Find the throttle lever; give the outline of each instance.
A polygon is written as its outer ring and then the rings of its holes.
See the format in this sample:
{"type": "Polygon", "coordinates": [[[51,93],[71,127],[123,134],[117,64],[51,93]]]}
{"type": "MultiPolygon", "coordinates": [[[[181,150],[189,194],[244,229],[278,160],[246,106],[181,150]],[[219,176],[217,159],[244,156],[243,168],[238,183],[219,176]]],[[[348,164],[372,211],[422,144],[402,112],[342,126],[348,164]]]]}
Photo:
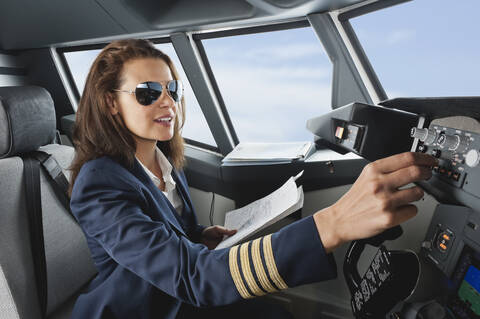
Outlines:
{"type": "Polygon", "coordinates": [[[413,291],[417,283],[420,271],[420,264],[417,255],[411,251],[390,251],[382,244],[386,240],[392,240],[396,239],[402,235],[403,231],[399,225],[370,238],[354,241],[350,245],[347,251],[344,262],[343,269],[346,282],[352,296],[351,301],[352,312],[356,318],[382,318],[400,301],[408,297],[413,291]],[[363,278],[359,275],[357,265],[366,244],[368,244],[379,248],[372,262],[366,272],[363,278]]]}

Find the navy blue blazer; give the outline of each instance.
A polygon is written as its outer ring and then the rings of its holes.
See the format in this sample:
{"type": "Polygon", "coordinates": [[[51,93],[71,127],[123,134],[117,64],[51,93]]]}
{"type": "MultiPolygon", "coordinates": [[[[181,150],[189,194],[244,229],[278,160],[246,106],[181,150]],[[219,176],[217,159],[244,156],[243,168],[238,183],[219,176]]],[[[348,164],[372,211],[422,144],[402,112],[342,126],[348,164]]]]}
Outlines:
{"type": "Polygon", "coordinates": [[[164,194],[153,183],[136,159],[133,169],[127,169],[111,158],[106,156],[84,163],[74,184],[71,199],[71,210],[85,234],[98,274],[90,284],[87,292],[79,296],[73,310],[72,318],[174,318],[183,302],[200,307],[220,306],[298,285],[334,278],[336,274],[336,266],[332,256],[325,252],[312,217],[307,217],[284,228],[278,232],[230,248],[210,250],[203,244],[198,243],[203,227],[198,225],[184,174],[173,169],[172,173],[184,204],[184,211],[180,217],[164,194]]]}

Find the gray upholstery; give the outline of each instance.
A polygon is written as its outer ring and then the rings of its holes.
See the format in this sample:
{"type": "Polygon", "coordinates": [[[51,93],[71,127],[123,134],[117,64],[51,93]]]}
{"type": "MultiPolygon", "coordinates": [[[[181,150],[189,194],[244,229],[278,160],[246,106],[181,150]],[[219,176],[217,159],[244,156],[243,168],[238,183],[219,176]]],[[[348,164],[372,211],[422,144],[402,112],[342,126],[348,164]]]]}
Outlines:
{"type": "MultiPolygon", "coordinates": [[[[48,182],[46,173],[41,171],[42,205],[45,249],[47,264],[48,294],[48,304],[47,313],[49,314],[60,306],[96,274],[96,270],[91,259],[90,253],[83,232],[72,216],[65,210],[60,202],[56,197],[51,184],[48,182]]],[[[67,178],[70,178],[70,172],[66,170],[73,159],[74,151],[72,147],[62,145],[52,144],[38,148],[41,150],[53,155],[62,168],[67,178]]]]}
{"type": "Polygon", "coordinates": [[[22,87],[0,87],[0,158],[7,157],[26,152],[32,151],[43,145],[51,143],[55,138],[56,122],[55,111],[52,98],[48,92],[43,88],[35,86],[24,86],[22,87]]]}
{"type": "Polygon", "coordinates": [[[7,282],[1,266],[0,264],[0,319],[17,319],[19,318],[17,310],[7,282]]]}
{"type": "Polygon", "coordinates": [[[0,264],[2,267],[18,311],[20,318],[39,318],[39,309],[30,244],[25,198],[23,176],[23,163],[20,157],[13,157],[0,160],[0,191],[2,195],[0,197],[0,264]]]}
{"type": "MultiPolygon", "coordinates": [[[[11,293],[16,304],[20,318],[39,318],[39,312],[34,275],[33,261],[30,250],[30,242],[25,201],[22,158],[13,157],[0,160],[0,188],[2,195],[0,199],[0,264],[3,268],[10,287],[11,293]]],[[[52,313],[75,294],[95,275],[96,271],[93,265],[85,238],[79,226],[63,207],[56,197],[45,173],[41,170],[41,187],[45,250],[47,265],[48,293],[48,301],[47,314],[52,313]]],[[[61,145],[47,145],[39,149],[53,154],[63,169],[67,167],[73,154],[73,148],[61,145]]]]}
{"type": "MultiPolygon", "coordinates": [[[[27,215],[23,166],[23,162],[17,153],[39,149],[53,155],[69,179],[71,173],[67,170],[74,156],[74,147],[55,144],[43,145],[55,139],[55,114],[50,96],[46,90],[38,87],[20,87],[18,88],[0,88],[0,150],[6,150],[0,157],[0,183],[0,269],[4,275],[0,274],[0,319],[4,308],[21,319],[33,319],[40,318],[40,314],[31,248],[27,215]],[[8,130],[1,129],[8,124],[8,130]]],[[[82,288],[86,286],[96,273],[84,235],[80,227],[57,198],[46,173],[41,169],[40,176],[45,252],[47,267],[48,294],[47,317],[57,319],[68,318],[75,300],[82,288]]]]}

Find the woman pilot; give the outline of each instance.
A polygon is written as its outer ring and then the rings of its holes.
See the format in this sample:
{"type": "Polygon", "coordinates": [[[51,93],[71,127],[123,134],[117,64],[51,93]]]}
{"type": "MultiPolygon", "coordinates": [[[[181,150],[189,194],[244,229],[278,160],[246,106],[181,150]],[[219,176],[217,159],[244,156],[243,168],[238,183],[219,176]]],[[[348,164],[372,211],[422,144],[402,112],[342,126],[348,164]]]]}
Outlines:
{"type": "Polygon", "coordinates": [[[182,168],[184,164],[183,143],[180,131],[185,119],[185,106],[182,85],[171,59],[145,40],[122,40],[112,42],[103,49],[91,67],[77,112],[74,133],[76,152],[72,165],[71,196],[71,209],[85,234],[98,274],[90,284],[87,292],[78,297],[71,318],[187,318],[191,317],[278,318],[292,316],[283,310],[249,299],[295,286],[336,278],[336,266],[331,252],[344,242],[372,236],[415,216],[417,209],[410,203],[423,197],[423,191],[417,187],[398,190],[401,186],[432,176],[428,167],[435,165],[435,159],[423,154],[405,153],[377,161],[367,165],[351,189],[335,204],[287,226],[275,233],[229,248],[213,250],[225,235],[230,236],[236,232],[219,226],[206,227],[198,225],[182,168]]]}

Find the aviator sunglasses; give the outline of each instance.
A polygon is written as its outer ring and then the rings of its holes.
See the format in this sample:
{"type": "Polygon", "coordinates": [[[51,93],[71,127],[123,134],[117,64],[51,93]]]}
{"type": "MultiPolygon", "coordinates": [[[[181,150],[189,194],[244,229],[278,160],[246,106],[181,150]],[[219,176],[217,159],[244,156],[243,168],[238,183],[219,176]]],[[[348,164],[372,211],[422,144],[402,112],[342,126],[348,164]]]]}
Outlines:
{"type": "Polygon", "coordinates": [[[158,82],[151,81],[140,83],[136,86],[135,91],[122,90],[116,89],[112,90],[118,92],[123,92],[135,95],[137,102],[142,105],[147,106],[152,104],[159,99],[162,93],[164,88],[166,88],[168,94],[175,102],[179,102],[183,95],[183,83],[179,80],[172,80],[163,85],[158,82]]]}

